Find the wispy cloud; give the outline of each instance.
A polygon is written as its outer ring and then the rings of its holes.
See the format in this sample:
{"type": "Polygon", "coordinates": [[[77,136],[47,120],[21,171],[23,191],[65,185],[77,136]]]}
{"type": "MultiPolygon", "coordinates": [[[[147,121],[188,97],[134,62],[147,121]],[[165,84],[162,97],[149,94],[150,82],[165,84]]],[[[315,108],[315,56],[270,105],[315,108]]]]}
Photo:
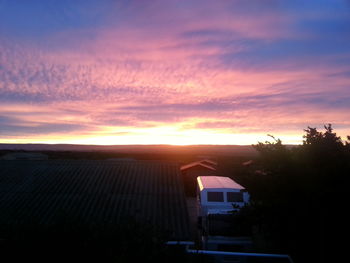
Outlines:
{"type": "Polygon", "coordinates": [[[151,3],[140,1],[117,2],[113,1],[72,1],[48,2],[42,5],[35,1],[30,4],[19,5],[16,1],[1,1],[0,9],[0,111],[3,136],[15,138],[30,134],[55,134],[56,138],[69,132],[73,137],[83,133],[97,135],[137,133],[143,129],[173,126],[176,131],[195,130],[207,130],[225,133],[262,133],[285,132],[299,133],[308,125],[321,125],[326,122],[338,123],[343,129],[350,128],[346,115],[349,111],[350,99],[349,87],[350,83],[349,6],[339,2],[325,1],[322,6],[313,1],[304,2],[274,1],[203,1],[155,1],[151,3]]]}

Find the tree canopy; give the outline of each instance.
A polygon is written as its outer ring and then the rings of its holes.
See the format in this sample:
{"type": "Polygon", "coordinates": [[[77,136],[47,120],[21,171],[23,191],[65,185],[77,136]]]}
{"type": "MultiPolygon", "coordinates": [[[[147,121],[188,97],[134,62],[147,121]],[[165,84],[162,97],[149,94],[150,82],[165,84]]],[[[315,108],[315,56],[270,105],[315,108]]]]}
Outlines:
{"type": "Polygon", "coordinates": [[[345,141],[333,131],[332,124],[324,125],[324,131],[318,131],[317,128],[308,127],[305,131],[302,145],[292,146],[284,145],[281,140],[271,136],[272,142],[259,143],[253,147],[259,152],[258,158],[239,176],[239,180],[250,192],[252,200],[252,205],[242,212],[263,237],[266,243],[272,244],[270,248],[276,252],[282,252],[294,255],[296,262],[323,262],[325,246],[328,246],[326,236],[342,230],[341,218],[344,218],[344,202],[347,190],[346,180],[350,169],[350,136],[345,141]]]}

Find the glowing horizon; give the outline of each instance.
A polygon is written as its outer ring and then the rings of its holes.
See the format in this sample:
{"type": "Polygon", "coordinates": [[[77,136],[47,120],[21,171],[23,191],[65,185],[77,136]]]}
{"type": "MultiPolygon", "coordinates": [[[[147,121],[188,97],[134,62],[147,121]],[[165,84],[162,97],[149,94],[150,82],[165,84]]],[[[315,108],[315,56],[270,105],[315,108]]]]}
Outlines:
{"type": "Polygon", "coordinates": [[[306,1],[291,1],[265,2],[192,0],[183,2],[168,0],[145,3],[141,1],[44,1],[34,0],[29,2],[2,0],[0,7],[0,143],[62,143],[107,145],[148,144],[192,145],[196,144],[249,145],[268,139],[267,134],[271,134],[288,144],[302,143],[303,130],[310,126],[323,130],[323,125],[331,123],[338,135],[345,139],[350,133],[350,36],[350,3],[338,0],[306,1]]]}

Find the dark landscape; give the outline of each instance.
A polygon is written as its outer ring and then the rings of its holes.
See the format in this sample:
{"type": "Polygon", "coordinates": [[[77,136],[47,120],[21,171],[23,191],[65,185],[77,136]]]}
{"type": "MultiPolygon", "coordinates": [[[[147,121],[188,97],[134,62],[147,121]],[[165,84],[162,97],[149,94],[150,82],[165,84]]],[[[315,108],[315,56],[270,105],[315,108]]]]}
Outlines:
{"type": "MultiPolygon", "coordinates": [[[[117,172],[121,169],[128,169],[132,171],[141,165],[146,168],[150,165],[171,165],[176,172],[176,166],[205,158],[213,159],[219,162],[218,170],[221,175],[229,175],[233,169],[241,166],[242,162],[249,160],[258,154],[251,146],[219,146],[209,145],[187,146],[152,145],[109,146],[79,145],[1,144],[0,157],[0,196],[1,200],[0,209],[3,214],[0,226],[0,233],[2,242],[0,247],[4,252],[4,258],[18,262],[30,258],[40,262],[82,261],[91,262],[103,260],[107,262],[128,262],[141,259],[145,262],[161,262],[165,260],[169,262],[207,262],[208,259],[198,256],[185,255],[183,249],[164,247],[167,233],[162,229],[158,229],[159,223],[147,223],[143,220],[135,220],[134,204],[130,207],[125,206],[124,216],[117,220],[118,224],[103,222],[91,216],[85,220],[78,207],[85,206],[83,202],[96,202],[99,198],[93,194],[90,201],[84,197],[72,207],[59,203],[52,194],[62,192],[70,205],[76,202],[74,197],[69,194],[73,178],[78,174],[83,175],[81,179],[75,179],[73,189],[82,187],[86,176],[91,177],[90,171],[102,166],[123,166],[117,172]],[[24,188],[17,193],[15,189],[16,185],[28,185],[27,178],[41,178],[46,178],[45,188],[41,190],[34,190],[36,186],[27,186],[32,195],[23,195],[24,188]],[[36,254],[34,247],[39,247],[43,250],[40,255],[36,254]],[[7,203],[15,206],[16,210],[6,206],[7,203]],[[19,201],[26,202],[25,206],[20,205],[19,201]],[[50,209],[50,204],[55,204],[55,208],[50,209]],[[13,193],[19,200],[15,201],[13,193]],[[62,168],[65,172],[59,172],[62,168]],[[53,185],[49,187],[53,179],[53,185]],[[19,216],[21,220],[17,222],[19,216]]],[[[153,173],[141,170],[140,174],[133,179],[133,172],[126,175],[124,183],[131,187],[130,194],[134,194],[132,188],[138,188],[137,181],[147,173],[153,173]],[[135,182],[130,186],[131,181],[135,182]]],[[[159,189],[168,189],[168,182],[164,179],[160,179],[159,189]]],[[[102,172],[95,172],[97,183],[107,177],[102,172]]],[[[148,209],[159,202],[152,199],[143,205],[148,209]]],[[[91,185],[89,190],[85,187],[85,191],[103,191],[101,187],[91,185]]],[[[180,208],[173,197],[167,202],[172,202],[175,210],[180,208]]],[[[170,216],[179,218],[179,211],[174,215],[169,215],[162,219],[168,221],[170,216]]],[[[141,212],[153,216],[156,212],[156,208],[147,212],[141,212]]],[[[162,194],[162,200],[168,195],[162,194]]],[[[145,179],[148,185],[150,179],[145,179]]],[[[160,174],[161,178],[167,176],[160,174]]],[[[100,209],[95,207],[97,213],[100,209]]]]}
{"type": "Polygon", "coordinates": [[[347,191],[345,182],[350,166],[350,142],[341,140],[329,124],[323,133],[309,127],[305,132],[303,145],[295,146],[283,145],[279,139],[250,146],[170,146],[162,145],[122,146],[20,145],[2,145],[0,166],[1,170],[0,190],[2,201],[1,209],[3,213],[1,222],[2,248],[13,253],[24,250],[37,260],[45,260],[59,249],[62,256],[59,260],[65,260],[67,253],[73,253],[74,257],[88,260],[100,258],[99,253],[106,253],[105,261],[116,260],[121,252],[125,261],[143,255],[145,262],[155,262],[171,256],[174,261],[195,262],[208,259],[186,254],[181,248],[163,246],[175,232],[167,233],[166,226],[177,230],[183,240],[193,240],[185,228],[192,226],[185,222],[187,216],[185,200],[192,197],[186,192],[189,186],[178,177],[179,166],[202,159],[217,163],[216,174],[229,177],[247,188],[253,201],[230,219],[232,233],[252,237],[255,252],[265,253],[288,254],[297,262],[321,261],[327,258],[336,258],[331,247],[334,239],[345,225],[342,209],[347,191]],[[33,247],[22,242],[45,247],[49,254],[42,258],[32,254],[33,247]],[[108,206],[109,198],[120,200],[118,211],[108,206]],[[95,202],[94,212],[88,218],[83,215],[87,213],[86,205],[95,202]],[[162,212],[161,217],[157,211],[169,206],[174,208],[162,212]],[[111,197],[106,196],[113,184],[115,189],[111,197]],[[96,202],[105,203],[104,210],[99,209],[96,202]],[[149,201],[137,199],[146,193],[149,201]],[[159,222],[153,221],[148,222],[145,218],[158,218],[159,222]],[[134,249],[142,254],[130,255],[134,249]],[[135,196],[127,202],[124,196],[135,196]],[[177,220],[185,220],[181,223],[173,223],[177,220]],[[50,208],[50,204],[55,204],[56,208],[50,208]],[[165,200],[163,206],[159,200],[165,200]],[[28,206],[21,206],[24,201],[28,206]]]}
{"type": "Polygon", "coordinates": [[[226,145],[198,145],[182,146],[160,145],[88,145],[57,144],[6,144],[0,143],[0,150],[21,151],[46,151],[48,152],[53,151],[76,152],[111,152],[124,154],[141,153],[177,154],[175,153],[185,154],[211,155],[224,156],[252,156],[256,155],[256,151],[252,146],[226,145]]]}
{"type": "Polygon", "coordinates": [[[350,0],[105,0],[0,0],[0,262],[63,263],[67,262],[136,263],[336,263],[349,261],[348,221],[350,161],[350,0]]]}

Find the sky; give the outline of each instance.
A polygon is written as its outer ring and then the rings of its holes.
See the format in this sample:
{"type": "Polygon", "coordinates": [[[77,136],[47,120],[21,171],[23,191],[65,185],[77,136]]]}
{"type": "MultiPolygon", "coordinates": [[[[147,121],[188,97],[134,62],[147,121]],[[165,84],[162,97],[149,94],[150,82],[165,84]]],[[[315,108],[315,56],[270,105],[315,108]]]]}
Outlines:
{"type": "Polygon", "coordinates": [[[0,0],[0,143],[37,143],[112,144],[230,144],[247,145],[268,140],[268,133],[288,144],[301,143],[304,131],[308,126],[323,129],[324,125],[331,123],[336,133],[344,139],[350,132],[350,0],[249,0],[154,0],[150,1],[134,0],[0,0]]]}

